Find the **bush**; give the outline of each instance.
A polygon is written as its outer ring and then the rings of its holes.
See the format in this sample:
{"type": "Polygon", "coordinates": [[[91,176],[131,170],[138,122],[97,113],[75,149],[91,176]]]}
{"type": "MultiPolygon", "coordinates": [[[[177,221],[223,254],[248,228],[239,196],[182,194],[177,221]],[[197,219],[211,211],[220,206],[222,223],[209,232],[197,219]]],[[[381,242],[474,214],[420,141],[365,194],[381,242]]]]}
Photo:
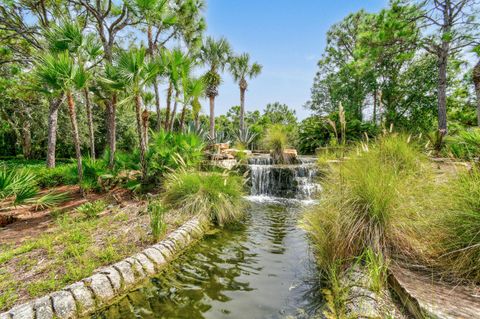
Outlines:
{"type": "Polygon", "coordinates": [[[435,253],[432,257],[433,266],[448,274],[458,278],[471,279],[478,283],[480,282],[480,230],[480,168],[474,168],[469,172],[463,173],[444,184],[441,190],[437,207],[430,217],[426,224],[426,230],[430,234],[429,239],[435,253]]]}
{"type": "Polygon", "coordinates": [[[83,214],[86,218],[90,219],[91,218],[97,218],[99,214],[100,213],[105,209],[107,205],[106,204],[103,200],[97,200],[97,201],[85,203],[76,208],[76,212],[83,214]]]}
{"type": "Polygon", "coordinates": [[[162,204],[158,201],[150,201],[147,208],[150,220],[150,225],[152,233],[154,240],[158,240],[166,231],[166,225],[164,221],[164,215],[166,210],[162,204]]]}
{"type": "Polygon", "coordinates": [[[468,130],[463,129],[458,131],[455,136],[449,136],[445,139],[446,149],[447,155],[456,158],[468,160],[471,160],[480,155],[480,128],[473,128],[468,130]]]}
{"type": "Polygon", "coordinates": [[[147,160],[148,158],[149,174],[155,177],[162,176],[165,172],[182,167],[188,168],[195,167],[199,164],[202,159],[204,145],[201,139],[196,135],[192,133],[177,133],[160,131],[152,136],[147,160]]]}
{"type": "Polygon", "coordinates": [[[243,197],[243,180],[241,176],[225,174],[226,173],[190,171],[181,170],[167,175],[164,187],[165,191],[162,196],[162,200],[166,207],[187,214],[197,214],[207,216],[216,224],[222,226],[227,223],[238,220],[243,214],[244,202],[243,197]]]}
{"type": "Polygon", "coordinates": [[[270,150],[272,158],[276,161],[281,162],[279,163],[284,163],[286,160],[284,156],[284,151],[288,146],[289,142],[287,132],[283,126],[279,124],[269,126],[267,130],[263,142],[264,147],[270,150]]]}
{"type": "Polygon", "coordinates": [[[419,208],[419,203],[411,200],[415,195],[422,194],[430,178],[424,164],[425,158],[415,146],[408,142],[405,136],[388,136],[382,138],[359,153],[352,152],[348,155],[350,159],[338,165],[324,182],[321,202],[312,211],[306,214],[304,222],[312,237],[316,246],[320,267],[327,272],[333,267],[350,262],[368,249],[387,258],[393,253],[409,254],[413,248],[408,236],[412,234],[408,222],[412,220],[419,208]]]}

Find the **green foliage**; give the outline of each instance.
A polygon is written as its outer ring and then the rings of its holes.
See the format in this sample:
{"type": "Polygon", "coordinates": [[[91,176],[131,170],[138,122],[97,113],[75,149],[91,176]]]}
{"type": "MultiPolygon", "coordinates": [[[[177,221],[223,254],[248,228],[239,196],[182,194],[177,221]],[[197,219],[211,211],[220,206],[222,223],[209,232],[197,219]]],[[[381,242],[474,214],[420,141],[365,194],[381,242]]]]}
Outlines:
{"type": "Polygon", "coordinates": [[[369,246],[363,253],[359,260],[364,262],[366,269],[368,273],[368,277],[370,282],[370,289],[379,295],[386,287],[387,283],[388,269],[388,265],[381,253],[375,253],[369,246]]]}
{"type": "Polygon", "coordinates": [[[158,177],[163,175],[165,172],[176,169],[180,167],[187,167],[185,168],[195,167],[199,164],[203,156],[204,145],[201,139],[196,135],[192,133],[180,133],[160,131],[152,135],[148,156],[149,173],[158,177]]]}
{"type": "Polygon", "coordinates": [[[306,226],[314,240],[321,269],[329,269],[339,263],[348,263],[371,247],[374,253],[388,257],[392,251],[403,253],[409,251],[408,228],[403,224],[412,219],[421,204],[412,200],[415,194],[424,194],[427,189],[429,176],[425,170],[424,157],[412,143],[408,143],[407,136],[384,136],[374,144],[362,146],[362,151],[348,154],[349,160],[338,165],[325,181],[321,201],[305,218],[306,226]],[[416,182],[424,178],[425,184],[416,182]]]}
{"type": "Polygon", "coordinates": [[[37,198],[32,201],[35,205],[35,209],[38,210],[55,207],[56,206],[70,199],[70,196],[68,192],[49,192],[37,198]]]}
{"type": "Polygon", "coordinates": [[[107,204],[102,200],[97,200],[93,202],[88,202],[83,204],[76,208],[76,212],[83,214],[87,219],[96,218],[97,218],[102,211],[107,207],[107,204]]]}
{"type": "Polygon", "coordinates": [[[10,199],[13,204],[16,205],[24,203],[29,200],[37,196],[39,190],[36,183],[35,176],[31,171],[24,169],[18,170],[12,169],[8,169],[4,167],[0,169],[0,200],[10,199]]]}
{"type": "Polygon", "coordinates": [[[480,266],[478,262],[480,255],[480,168],[474,167],[471,171],[459,174],[459,176],[452,178],[449,183],[443,185],[439,199],[439,203],[431,217],[427,221],[425,228],[433,229],[429,241],[434,252],[431,262],[443,272],[456,278],[463,278],[470,279],[477,283],[480,282],[480,266]]]}
{"type": "Polygon", "coordinates": [[[265,148],[269,149],[274,160],[284,163],[285,162],[284,151],[288,146],[289,142],[287,132],[285,128],[279,124],[275,124],[277,125],[272,125],[268,128],[265,136],[263,140],[263,144],[265,148]]]}
{"type": "Polygon", "coordinates": [[[166,225],[164,219],[164,217],[166,210],[160,201],[151,201],[148,205],[148,212],[150,219],[150,225],[153,238],[157,241],[166,231],[166,225]]]}
{"type": "Polygon", "coordinates": [[[165,191],[162,195],[162,200],[166,207],[180,212],[186,214],[197,214],[205,216],[209,218],[218,225],[222,226],[227,223],[236,221],[242,216],[244,211],[243,188],[244,186],[242,177],[225,173],[191,171],[180,170],[167,176],[164,187],[165,191]]]}
{"type": "Polygon", "coordinates": [[[458,131],[455,135],[449,136],[445,139],[446,151],[448,155],[459,159],[472,160],[480,155],[480,129],[476,128],[472,128],[470,129],[462,129],[458,131]]]}

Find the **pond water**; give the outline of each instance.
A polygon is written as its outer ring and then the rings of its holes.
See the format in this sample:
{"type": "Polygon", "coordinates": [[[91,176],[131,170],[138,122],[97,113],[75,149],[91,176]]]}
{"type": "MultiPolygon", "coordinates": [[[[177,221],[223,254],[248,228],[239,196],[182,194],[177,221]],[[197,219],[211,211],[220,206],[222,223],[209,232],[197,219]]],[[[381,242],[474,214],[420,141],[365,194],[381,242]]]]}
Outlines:
{"type": "Polygon", "coordinates": [[[321,301],[321,291],[313,257],[304,231],[298,227],[298,221],[303,209],[308,202],[303,200],[274,198],[261,196],[250,196],[249,200],[250,204],[246,217],[239,225],[209,234],[196,245],[177,259],[163,272],[143,286],[122,297],[117,303],[94,315],[93,318],[267,318],[310,318],[319,308],[321,301]]]}

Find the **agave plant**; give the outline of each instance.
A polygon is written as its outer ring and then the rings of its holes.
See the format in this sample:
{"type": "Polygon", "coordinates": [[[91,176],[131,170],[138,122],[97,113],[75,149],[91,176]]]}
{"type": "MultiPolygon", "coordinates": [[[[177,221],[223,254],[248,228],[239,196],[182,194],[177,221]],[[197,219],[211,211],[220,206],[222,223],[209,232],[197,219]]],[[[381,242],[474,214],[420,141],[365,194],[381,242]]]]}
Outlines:
{"type": "Polygon", "coordinates": [[[247,148],[248,148],[253,141],[254,141],[258,134],[249,130],[249,128],[244,128],[243,130],[241,129],[238,130],[236,134],[236,138],[237,142],[238,142],[247,148]]]}

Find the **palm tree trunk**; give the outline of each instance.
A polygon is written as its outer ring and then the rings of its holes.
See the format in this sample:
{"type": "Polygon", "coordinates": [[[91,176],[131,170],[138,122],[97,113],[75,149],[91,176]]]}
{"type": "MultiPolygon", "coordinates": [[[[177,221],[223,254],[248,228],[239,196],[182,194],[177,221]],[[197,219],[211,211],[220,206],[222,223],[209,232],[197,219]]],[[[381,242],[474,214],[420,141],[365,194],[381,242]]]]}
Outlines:
{"type": "Polygon", "coordinates": [[[473,69],[473,80],[476,94],[477,114],[477,125],[480,126],[480,60],[479,60],[473,69]]]}
{"type": "Polygon", "coordinates": [[[240,127],[241,135],[244,136],[245,130],[244,117],[245,119],[245,90],[244,88],[240,88],[240,127]]]}
{"type": "Polygon", "coordinates": [[[170,115],[171,103],[171,99],[173,91],[173,86],[171,81],[170,80],[169,85],[167,92],[167,103],[166,112],[165,125],[164,123],[165,130],[168,130],[169,126],[170,115]]]}
{"type": "Polygon", "coordinates": [[[114,92],[110,101],[107,101],[107,119],[108,123],[107,124],[108,130],[107,135],[108,133],[109,155],[109,168],[114,168],[114,162],[116,150],[116,109],[117,97],[114,92]]]}
{"type": "Polygon", "coordinates": [[[158,86],[157,78],[155,77],[153,84],[154,88],[155,97],[156,115],[156,121],[157,119],[156,127],[156,131],[160,131],[161,127],[161,113],[160,100],[160,96],[158,86]]]}
{"type": "Polygon", "coordinates": [[[196,113],[195,112],[194,119],[195,131],[196,129],[197,133],[200,127],[199,115],[200,114],[196,113]]]}
{"type": "Polygon", "coordinates": [[[209,95],[210,111],[210,137],[212,141],[215,141],[215,111],[214,109],[215,105],[214,103],[215,97],[211,95],[210,97],[209,95]]]}
{"type": "Polygon", "coordinates": [[[67,92],[67,99],[72,129],[73,140],[75,148],[77,163],[77,167],[79,183],[80,191],[84,196],[82,185],[83,179],[82,158],[80,146],[80,141],[76,113],[74,100],[71,92],[67,92]]]}
{"type": "Polygon", "coordinates": [[[179,131],[182,132],[183,132],[184,126],[185,117],[186,113],[186,104],[184,105],[183,106],[180,118],[180,126],[179,131]]]}
{"type": "Polygon", "coordinates": [[[143,130],[142,119],[142,105],[141,96],[136,94],[135,99],[136,115],[137,127],[137,131],[139,140],[140,150],[140,161],[142,176],[142,180],[146,182],[147,175],[146,156],[145,158],[146,152],[146,147],[143,130]]]}
{"type": "Polygon", "coordinates": [[[46,166],[49,168],[55,168],[55,162],[56,156],[55,158],[56,144],[57,130],[58,110],[60,105],[64,97],[59,97],[51,100],[50,103],[48,121],[48,134],[47,151],[46,166]]]}
{"type": "Polygon", "coordinates": [[[144,138],[146,150],[148,149],[149,141],[148,131],[149,129],[149,114],[148,110],[144,109],[142,113],[142,122],[144,138]]]}
{"type": "Polygon", "coordinates": [[[90,103],[89,93],[88,88],[84,88],[85,101],[86,105],[87,117],[87,121],[89,133],[90,147],[90,156],[94,161],[95,157],[95,144],[94,127],[93,122],[92,107],[90,103]]]}
{"type": "Polygon", "coordinates": [[[178,99],[180,93],[178,89],[175,92],[175,98],[174,105],[171,116],[170,123],[170,131],[173,132],[175,120],[176,112],[177,111],[178,99]]]}

